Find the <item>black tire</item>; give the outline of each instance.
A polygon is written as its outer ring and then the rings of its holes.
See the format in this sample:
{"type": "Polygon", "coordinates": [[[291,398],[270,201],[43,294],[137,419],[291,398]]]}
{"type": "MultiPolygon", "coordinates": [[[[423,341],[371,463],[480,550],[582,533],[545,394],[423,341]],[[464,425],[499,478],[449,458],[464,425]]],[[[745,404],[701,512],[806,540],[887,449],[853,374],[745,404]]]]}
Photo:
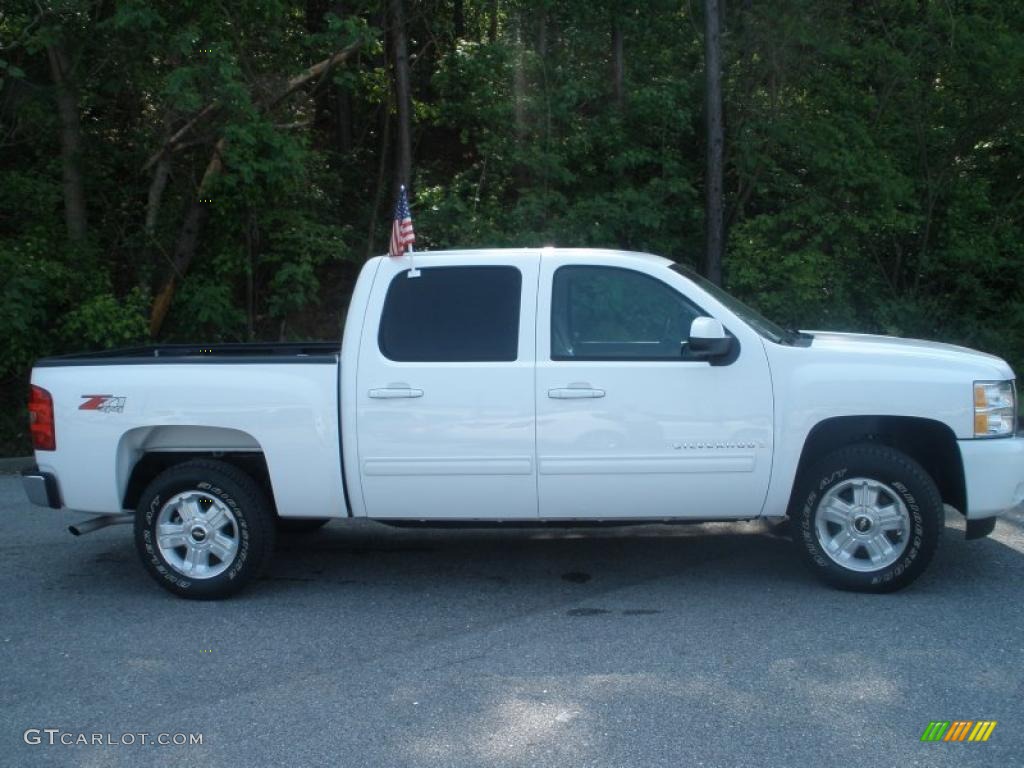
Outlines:
{"type": "Polygon", "coordinates": [[[297,535],[313,533],[321,528],[331,520],[328,518],[287,518],[278,516],[276,519],[276,525],[278,533],[283,534],[293,534],[297,535]]]}
{"type": "Polygon", "coordinates": [[[836,451],[817,463],[798,478],[789,513],[793,526],[793,540],[804,562],[823,580],[841,589],[880,593],[896,591],[912,583],[925,569],[934,555],[944,523],[944,505],[934,481],[916,461],[899,451],[883,445],[859,444],[836,451]],[[847,550],[855,550],[846,560],[852,567],[845,567],[827,553],[819,534],[819,515],[827,534],[836,531],[832,543],[839,542],[843,525],[832,522],[825,514],[823,502],[838,497],[841,502],[849,487],[852,499],[857,487],[854,479],[865,479],[883,485],[878,497],[889,504],[883,509],[898,510],[901,501],[909,523],[905,531],[883,531],[864,510],[878,511],[876,507],[857,507],[854,499],[850,520],[847,550]],[[872,562],[867,548],[856,543],[855,536],[874,537],[886,535],[898,557],[876,569],[858,570],[854,568],[871,568],[872,562]]]}
{"type": "MultiPolygon", "coordinates": [[[[136,547],[145,568],[162,587],[181,597],[197,599],[220,599],[234,594],[259,575],[271,556],[274,545],[274,515],[261,488],[249,475],[232,465],[220,461],[200,459],[185,462],[166,470],[153,480],[140,497],[134,525],[136,547]],[[225,564],[221,572],[207,577],[194,577],[187,575],[169,561],[156,542],[158,517],[168,500],[193,490],[204,496],[203,501],[227,510],[234,519],[225,524],[224,531],[236,543],[232,555],[221,561],[215,557],[206,560],[216,570],[225,564]]],[[[204,529],[202,536],[214,539],[216,531],[208,533],[204,529]]],[[[188,524],[181,516],[179,524],[186,528],[188,524]]]]}

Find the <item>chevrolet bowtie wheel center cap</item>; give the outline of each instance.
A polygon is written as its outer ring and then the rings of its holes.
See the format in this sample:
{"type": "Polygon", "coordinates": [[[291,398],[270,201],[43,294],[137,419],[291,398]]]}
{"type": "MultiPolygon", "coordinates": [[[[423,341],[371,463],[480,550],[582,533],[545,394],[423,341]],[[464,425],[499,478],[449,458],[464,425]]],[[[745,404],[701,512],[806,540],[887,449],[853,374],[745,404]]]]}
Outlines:
{"type": "Polygon", "coordinates": [[[868,532],[872,527],[872,519],[866,515],[857,515],[854,520],[854,526],[857,532],[863,534],[868,532]]]}

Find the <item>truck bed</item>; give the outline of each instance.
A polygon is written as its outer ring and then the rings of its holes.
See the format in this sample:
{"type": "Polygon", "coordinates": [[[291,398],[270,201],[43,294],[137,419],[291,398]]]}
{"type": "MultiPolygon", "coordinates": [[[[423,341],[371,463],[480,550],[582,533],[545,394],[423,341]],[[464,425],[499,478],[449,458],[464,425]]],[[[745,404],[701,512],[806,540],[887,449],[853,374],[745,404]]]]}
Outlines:
{"type": "Polygon", "coordinates": [[[91,366],[116,364],[201,363],[336,363],[340,352],[340,342],[311,341],[307,342],[229,343],[208,345],[188,344],[172,344],[139,346],[55,356],[41,359],[36,362],[36,367],[91,366]]]}

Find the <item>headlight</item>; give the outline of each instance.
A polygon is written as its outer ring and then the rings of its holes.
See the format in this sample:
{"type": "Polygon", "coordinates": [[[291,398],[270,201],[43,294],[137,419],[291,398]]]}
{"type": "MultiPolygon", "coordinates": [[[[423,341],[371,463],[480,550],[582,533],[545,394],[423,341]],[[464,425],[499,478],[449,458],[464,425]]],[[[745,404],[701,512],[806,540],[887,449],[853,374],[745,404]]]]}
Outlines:
{"type": "Polygon", "coordinates": [[[976,437],[992,437],[1012,435],[1015,431],[1017,413],[1016,408],[1014,380],[1007,381],[979,381],[974,383],[974,428],[976,437]]]}

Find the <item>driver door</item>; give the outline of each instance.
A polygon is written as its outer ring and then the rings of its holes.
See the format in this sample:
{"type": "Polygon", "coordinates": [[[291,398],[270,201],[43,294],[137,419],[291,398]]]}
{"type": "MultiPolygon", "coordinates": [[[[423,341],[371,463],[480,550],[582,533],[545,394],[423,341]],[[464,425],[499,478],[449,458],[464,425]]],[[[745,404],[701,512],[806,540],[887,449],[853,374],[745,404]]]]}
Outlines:
{"type": "Polygon", "coordinates": [[[585,255],[553,255],[542,259],[538,312],[536,385],[539,512],[543,519],[637,518],[745,518],[759,515],[768,486],[772,440],[772,401],[768,365],[761,341],[748,328],[727,327],[739,352],[714,363],[687,358],[686,341],[692,319],[709,314],[680,290],[685,280],[656,261],[623,268],[621,260],[585,255]]]}

